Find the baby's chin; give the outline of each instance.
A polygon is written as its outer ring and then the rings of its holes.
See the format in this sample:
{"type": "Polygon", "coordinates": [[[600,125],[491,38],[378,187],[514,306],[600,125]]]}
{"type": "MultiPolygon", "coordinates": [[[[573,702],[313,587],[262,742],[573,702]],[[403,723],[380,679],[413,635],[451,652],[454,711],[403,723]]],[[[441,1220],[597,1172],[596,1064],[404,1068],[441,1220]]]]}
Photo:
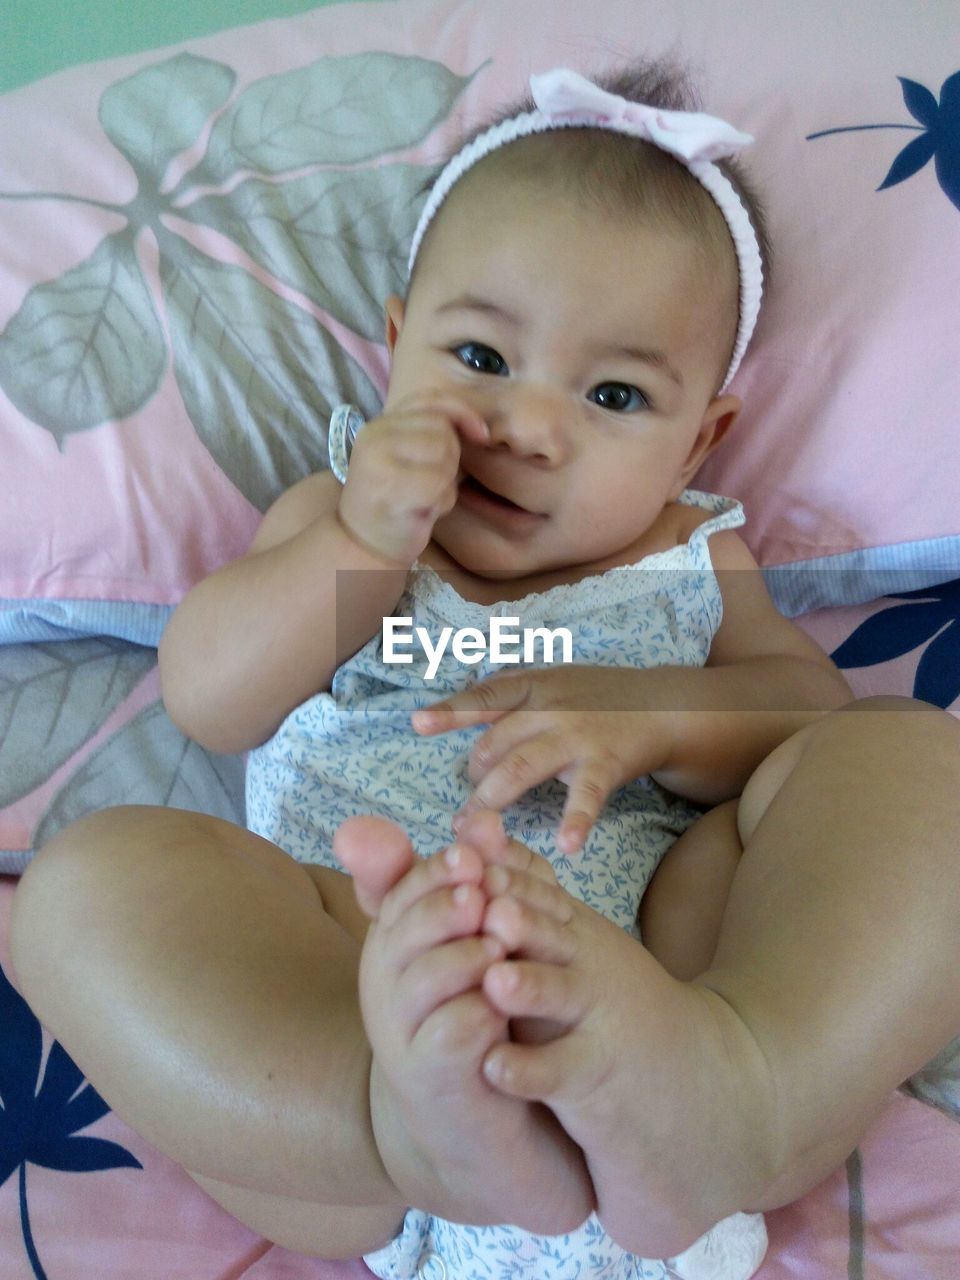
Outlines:
{"type": "Polygon", "coordinates": [[[472,548],[464,548],[460,539],[445,540],[434,531],[433,546],[440,554],[430,557],[431,564],[441,576],[465,574],[482,582],[505,583],[535,580],[518,595],[538,589],[538,581],[543,574],[551,572],[518,556],[515,549],[505,548],[501,553],[483,554],[478,548],[474,555],[472,548]]]}
{"type": "Polygon", "coordinates": [[[610,563],[591,560],[578,564],[571,564],[570,559],[520,559],[516,552],[505,551],[503,557],[480,558],[465,554],[458,556],[455,544],[443,548],[443,559],[449,563],[433,565],[441,576],[450,575],[455,581],[457,575],[467,574],[478,582],[490,583],[488,592],[478,587],[475,597],[479,602],[517,600],[529,594],[540,593],[558,585],[567,585],[602,572],[607,568],[624,563],[623,556],[612,557],[610,563]]]}

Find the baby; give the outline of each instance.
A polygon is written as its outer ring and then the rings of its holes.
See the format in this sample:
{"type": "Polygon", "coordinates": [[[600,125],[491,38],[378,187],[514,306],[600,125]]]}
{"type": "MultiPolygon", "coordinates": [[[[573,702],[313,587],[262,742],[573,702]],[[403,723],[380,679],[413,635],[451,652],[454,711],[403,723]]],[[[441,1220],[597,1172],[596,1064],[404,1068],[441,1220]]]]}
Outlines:
{"type": "MultiPolygon", "coordinates": [[[[567,70],[533,78],[534,106],[511,112],[457,153],[433,186],[414,239],[408,296],[386,302],[391,381],[382,414],[363,426],[349,455],[342,433],[331,432],[332,470],[305,477],[269,509],[248,555],[196,587],[173,617],[160,649],[168,711],[186,732],[215,751],[249,749],[249,833],[202,815],[128,808],[92,816],[62,834],[35,859],[16,897],[14,959],[26,995],[112,1105],[246,1224],[295,1249],[330,1257],[360,1254],[379,1277],[432,1275],[748,1277],[763,1253],[761,1210],[796,1197],[845,1158],[886,1092],[946,1043],[960,1019],[950,963],[903,961],[931,930],[946,955],[956,916],[903,889],[891,875],[919,811],[954,794],[955,728],[933,710],[882,702],[874,716],[829,713],[851,695],[827,656],[775,610],[742,539],[740,504],[689,489],[689,480],[734,424],[740,402],[726,390],[757,323],[764,257],[758,209],[725,159],[749,140],[717,119],[692,112],[654,68],[600,87],[567,70]],[[383,620],[402,615],[434,639],[449,625],[489,635],[492,617],[571,631],[574,665],[532,662],[513,672],[414,649],[408,662],[387,663],[383,620]],[[903,1034],[892,1049],[873,1012],[894,978],[903,1034]],[[844,1082],[825,1101],[822,1077],[841,1062],[844,1082]]],[[[924,883],[942,882],[957,828],[949,814],[918,855],[924,883]]]]}

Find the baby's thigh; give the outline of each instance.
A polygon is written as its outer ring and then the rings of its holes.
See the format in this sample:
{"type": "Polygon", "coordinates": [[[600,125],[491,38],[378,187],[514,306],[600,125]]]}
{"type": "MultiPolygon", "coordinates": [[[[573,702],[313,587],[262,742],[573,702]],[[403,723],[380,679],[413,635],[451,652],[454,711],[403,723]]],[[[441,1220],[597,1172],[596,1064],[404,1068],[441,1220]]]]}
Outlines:
{"type": "Polygon", "coordinates": [[[370,921],[357,904],[351,877],[344,873],[328,867],[303,864],[303,869],[313,882],[326,913],[360,944],[364,941],[370,921]]]}
{"type": "Polygon", "coordinates": [[[201,937],[215,950],[220,939],[229,950],[238,931],[250,941],[277,930],[286,935],[299,924],[310,926],[319,914],[332,918],[356,942],[362,942],[368,922],[356,905],[349,876],[329,868],[300,865],[277,846],[245,829],[213,816],[171,808],[123,806],[95,812],[63,829],[40,850],[22,877],[14,899],[11,934],[15,970],[31,983],[46,971],[56,983],[91,951],[119,950],[133,953],[160,946],[169,954],[181,944],[194,953],[201,937]]]}
{"type": "Polygon", "coordinates": [[[166,1154],[200,1176],[266,1188],[279,1196],[350,1204],[355,1187],[359,1204],[379,1167],[364,1155],[371,1143],[363,1059],[367,1051],[357,996],[358,943],[346,893],[350,883],[312,874],[268,841],[222,820],[176,810],[126,807],[94,814],[60,833],[31,863],[15,896],[11,938],[16,981],[35,1012],[111,1105],[166,1154]],[[342,1134],[344,1149],[324,1165],[334,1136],[342,1134]],[[325,909],[323,896],[343,914],[343,925],[325,909]]]}
{"type": "Polygon", "coordinates": [[[174,931],[188,928],[191,915],[209,910],[210,895],[219,895],[223,907],[235,897],[233,885],[254,879],[270,887],[290,891],[298,881],[308,888],[310,880],[282,851],[249,832],[223,820],[192,812],[148,806],[122,806],[92,813],[60,831],[40,850],[22,877],[15,896],[11,929],[15,961],[33,953],[33,944],[41,938],[43,955],[58,949],[72,950],[79,941],[112,938],[162,924],[174,931]]]}
{"type": "Polygon", "coordinates": [[[268,956],[274,966],[283,957],[295,980],[305,952],[327,951],[329,960],[344,962],[347,982],[353,979],[363,923],[353,905],[349,878],[325,869],[305,869],[271,843],[222,819],[175,809],[125,806],[93,813],[61,831],[40,851],[23,876],[14,898],[10,934],[14,971],[23,993],[50,1025],[67,1033],[91,1003],[91,992],[136,1006],[142,987],[157,995],[165,988],[185,1017],[196,997],[196,977],[217,968],[237,975],[262,969],[268,956]]]}
{"type": "Polygon", "coordinates": [[[269,1240],[297,1253],[325,1259],[352,1259],[388,1245],[401,1229],[405,1215],[402,1209],[388,1205],[328,1205],[231,1184],[201,1176],[188,1170],[191,1176],[214,1200],[240,1221],[269,1240]]]}

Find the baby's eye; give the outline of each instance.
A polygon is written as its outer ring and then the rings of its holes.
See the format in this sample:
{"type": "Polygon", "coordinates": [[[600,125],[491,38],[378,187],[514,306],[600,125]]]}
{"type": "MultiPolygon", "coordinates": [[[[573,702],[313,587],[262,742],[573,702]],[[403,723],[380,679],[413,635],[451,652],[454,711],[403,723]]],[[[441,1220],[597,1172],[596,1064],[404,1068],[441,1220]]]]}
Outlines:
{"type": "Polygon", "coordinates": [[[617,382],[600,383],[588,393],[587,398],[602,408],[619,413],[627,413],[650,408],[650,402],[644,393],[633,385],[617,382]]]}
{"type": "Polygon", "coordinates": [[[479,373],[497,376],[507,376],[509,372],[508,366],[502,357],[495,350],[484,344],[475,342],[466,342],[452,349],[454,354],[463,364],[479,373]]]}

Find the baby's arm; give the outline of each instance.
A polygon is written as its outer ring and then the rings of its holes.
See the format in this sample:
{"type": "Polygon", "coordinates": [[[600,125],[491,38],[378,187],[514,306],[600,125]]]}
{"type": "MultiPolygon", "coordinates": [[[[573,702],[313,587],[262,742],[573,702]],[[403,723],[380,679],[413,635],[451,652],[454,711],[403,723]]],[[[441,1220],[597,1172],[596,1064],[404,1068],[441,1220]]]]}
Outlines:
{"type": "Polygon", "coordinates": [[[713,642],[706,666],[700,669],[664,669],[658,698],[669,707],[669,681],[676,679],[675,715],[671,719],[671,746],[667,758],[652,774],[662,785],[701,804],[714,804],[738,795],[755,769],[780,743],[825,712],[849,702],[854,694],[830,658],[798,627],[779,613],[766,590],[758,565],[739,535],[729,530],[712,536],[709,546],[723,601],[723,618],[713,642]]]}
{"type": "Polygon", "coordinates": [[[164,698],[170,715],[185,733],[213,751],[241,751],[265,741],[294,707],[329,685],[338,666],[376,632],[401,595],[409,568],[429,541],[435,520],[455,502],[461,436],[486,440],[486,424],[466,407],[446,397],[411,401],[367,424],[357,441],[343,489],[330,473],[317,473],[297,483],[269,509],[248,553],[197,585],[177,609],[160,643],[160,665],[164,698]]]}
{"type": "Polygon", "coordinates": [[[170,716],[187,735],[214,751],[244,751],[264,741],[295,706],[329,684],[338,661],[364,643],[402,592],[407,566],[392,564],[355,540],[337,518],[340,485],[331,473],[320,473],[298,482],[269,509],[248,553],[199,583],[178,607],[160,642],[160,667],[164,699],[170,716]],[[337,569],[361,572],[367,590],[337,599],[337,569]]]}

